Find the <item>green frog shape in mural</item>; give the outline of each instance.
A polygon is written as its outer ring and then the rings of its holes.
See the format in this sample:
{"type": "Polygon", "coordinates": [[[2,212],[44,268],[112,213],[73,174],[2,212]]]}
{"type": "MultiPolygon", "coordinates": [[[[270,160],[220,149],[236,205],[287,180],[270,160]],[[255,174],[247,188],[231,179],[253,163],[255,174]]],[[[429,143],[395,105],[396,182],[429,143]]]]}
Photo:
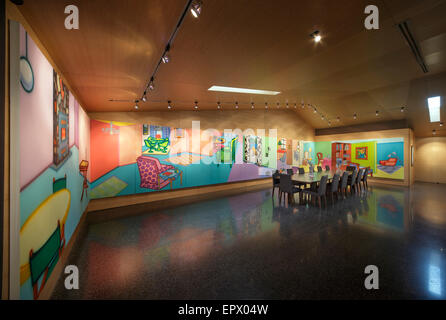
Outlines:
{"type": "Polygon", "coordinates": [[[160,152],[161,153],[168,153],[168,148],[170,144],[170,142],[168,138],[164,138],[158,139],[152,137],[148,137],[145,141],[144,139],[145,144],[148,149],[148,153],[160,152]]]}

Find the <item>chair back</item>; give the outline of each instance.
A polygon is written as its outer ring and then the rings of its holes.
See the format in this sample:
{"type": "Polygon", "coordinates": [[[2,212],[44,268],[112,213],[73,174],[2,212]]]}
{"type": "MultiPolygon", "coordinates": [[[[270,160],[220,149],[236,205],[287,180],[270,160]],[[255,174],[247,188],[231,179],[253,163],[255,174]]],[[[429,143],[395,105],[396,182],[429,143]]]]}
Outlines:
{"type": "Polygon", "coordinates": [[[293,189],[292,178],[291,180],[291,175],[283,174],[281,174],[280,177],[280,190],[283,192],[292,193],[293,189]]]}
{"type": "Polygon", "coordinates": [[[355,184],[356,183],[357,175],[358,175],[358,171],[355,169],[352,174],[351,177],[351,184],[355,184]]]}
{"type": "Polygon", "coordinates": [[[280,174],[277,170],[272,176],[273,182],[273,186],[275,186],[279,185],[280,181],[280,174]]]}
{"type": "Polygon", "coordinates": [[[294,173],[293,169],[287,169],[287,174],[289,175],[293,175],[294,173]]]}
{"type": "Polygon", "coordinates": [[[325,195],[326,191],[327,182],[328,178],[328,175],[323,175],[321,179],[318,190],[318,195],[321,196],[325,195]]]}
{"type": "Polygon", "coordinates": [[[367,181],[367,177],[369,173],[369,168],[366,168],[364,174],[362,178],[362,181],[367,181]]]}
{"type": "Polygon", "coordinates": [[[362,178],[364,173],[364,169],[360,169],[357,177],[356,183],[359,183],[360,182],[362,178]]]}
{"type": "Polygon", "coordinates": [[[330,166],[328,165],[325,166],[326,171],[330,171],[330,166]]]}
{"type": "Polygon", "coordinates": [[[333,177],[331,187],[331,192],[337,192],[339,184],[340,179],[340,175],[339,174],[335,174],[333,177]]]}
{"type": "Polygon", "coordinates": [[[345,189],[347,186],[347,185],[349,174],[348,172],[344,172],[342,176],[341,183],[341,190],[345,189]]]}
{"type": "Polygon", "coordinates": [[[323,170],[321,166],[317,166],[317,168],[318,172],[322,172],[323,170]]]}
{"type": "Polygon", "coordinates": [[[305,174],[305,169],[300,167],[297,169],[299,170],[299,174],[305,174]]]}
{"type": "Polygon", "coordinates": [[[309,168],[309,172],[312,173],[314,173],[314,167],[310,166],[309,168]]]}

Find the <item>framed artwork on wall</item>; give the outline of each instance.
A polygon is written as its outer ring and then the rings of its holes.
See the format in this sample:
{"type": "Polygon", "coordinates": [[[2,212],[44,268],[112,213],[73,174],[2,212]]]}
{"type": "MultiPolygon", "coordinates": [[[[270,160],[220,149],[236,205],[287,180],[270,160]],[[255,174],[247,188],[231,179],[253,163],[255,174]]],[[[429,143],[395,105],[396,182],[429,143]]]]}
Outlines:
{"type": "Polygon", "coordinates": [[[357,147],[356,150],[356,159],[361,160],[368,160],[368,147],[357,147]]]}

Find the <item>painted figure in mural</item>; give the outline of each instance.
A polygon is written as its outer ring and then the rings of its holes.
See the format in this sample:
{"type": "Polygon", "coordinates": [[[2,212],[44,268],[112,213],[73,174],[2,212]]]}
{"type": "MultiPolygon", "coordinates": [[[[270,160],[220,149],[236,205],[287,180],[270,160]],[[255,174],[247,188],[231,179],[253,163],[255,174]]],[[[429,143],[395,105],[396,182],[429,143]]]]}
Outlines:
{"type": "Polygon", "coordinates": [[[152,137],[148,137],[145,141],[144,139],[145,144],[148,149],[148,153],[159,152],[163,153],[167,153],[170,142],[168,138],[164,138],[158,139],[152,137]]]}

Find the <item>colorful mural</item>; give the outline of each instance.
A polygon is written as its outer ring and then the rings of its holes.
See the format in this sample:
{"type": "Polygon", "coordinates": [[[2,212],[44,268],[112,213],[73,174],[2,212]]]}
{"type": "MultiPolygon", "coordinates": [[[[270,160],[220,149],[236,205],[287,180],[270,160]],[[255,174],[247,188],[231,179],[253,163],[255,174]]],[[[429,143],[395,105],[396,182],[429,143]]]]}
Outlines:
{"type": "Polygon", "coordinates": [[[38,48],[32,39],[27,37],[25,30],[21,26],[20,45],[21,55],[26,54],[29,61],[33,66],[35,80],[32,91],[21,86],[20,95],[20,116],[18,125],[20,133],[20,254],[20,299],[37,299],[47,282],[62,253],[68,244],[89,201],[89,168],[89,139],[90,121],[64,83],[38,48]],[[33,143],[28,142],[31,136],[33,143]]]}

